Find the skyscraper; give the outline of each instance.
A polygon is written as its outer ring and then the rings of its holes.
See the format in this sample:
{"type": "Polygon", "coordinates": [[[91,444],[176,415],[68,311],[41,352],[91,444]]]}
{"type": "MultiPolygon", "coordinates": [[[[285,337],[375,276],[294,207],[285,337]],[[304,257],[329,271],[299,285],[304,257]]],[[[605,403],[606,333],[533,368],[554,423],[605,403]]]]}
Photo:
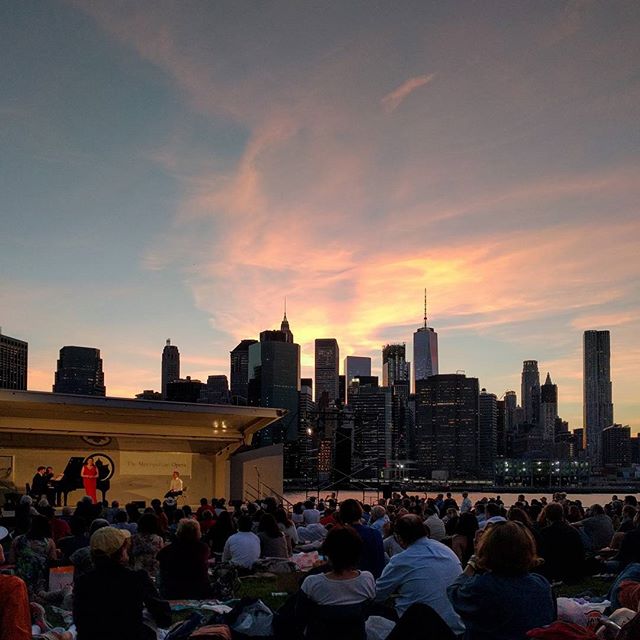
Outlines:
{"type": "Polygon", "coordinates": [[[537,425],[539,421],[540,386],[538,366],[538,362],[534,360],[528,360],[523,362],[523,366],[521,388],[521,398],[524,415],[524,421],[528,424],[533,425],[537,425]]]}
{"type": "Polygon", "coordinates": [[[407,398],[409,394],[410,374],[410,365],[406,361],[406,349],[405,344],[388,344],[383,347],[382,354],[382,364],[383,386],[392,388],[395,393],[407,398]]]}
{"type": "Polygon", "coordinates": [[[161,387],[162,399],[167,400],[167,385],[170,383],[180,379],[180,355],[177,346],[171,344],[170,339],[167,339],[162,354],[161,387]]]}
{"type": "Polygon", "coordinates": [[[3,335],[0,329],[0,388],[6,389],[27,390],[28,343],[18,339],[3,335]]]}
{"type": "Polygon", "coordinates": [[[426,289],[425,289],[424,312],[424,322],[422,327],[419,327],[413,335],[414,367],[414,390],[416,387],[416,381],[425,379],[432,375],[436,375],[439,373],[438,364],[438,335],[433,328],[428,327],[427,316],[427,304],[426,289]]]}
{"type": "Polygon", "coordinates": [[[353,378],[363,376],[371,376],[371,357],[347,356],[344,360],[344,374],[345,372],[347,386],[352,382],[353,378]]]}
{"type": "Polygon", "coordinates": [[[233,402],[241,404],[246,403],[248,396],[249,368],[249,347],[257,342],[257,340],[251,339],[243,339],[230,353],[230,390],[233,402]]]}
{"type": "Polygon", "coordinates": [[[610,331],[602,331],[590,330],[584,332],[584,398],[583,403],[585,438],[585,447],[589,458],[593,465],[602,464],[601,446],[603,430],[613,424],[612,384],[610,374],[610,331]]]}
{"type": "Polygon", "coordinates": [[[297,436],[300,380],[300,345],[288,341],[287,333],[279,330],[261,331],[260,342],[250,345],[248,350],[249,388],[249,398],[251,403],[259,406],[286,409],[287,413],[282,419],[257,433],[253,442],[262,446],[289,440],[295,440],[297,436]]]}
{"type": "Polygon", "coordinates": [[[603,466],[621,467],[627,467],[631,465],[632,451],[632,447],[630,427],[619,424],[613,424],[602,431],[602,462],[603,466]]]}
{"type": "Polygon", "coordinates": [[[327,393],[326,400],[330,403],[339,398],[339,348],[336,338],[315,339],[315,402],[319,403],[324,393],[327,393]]]}
{"type": "Polygon", "coordinates": [[[199,401],[210,404],[227,404],[230,400],[229,385],[228,380],[226,375],[208,375],[206,386],[201,391],[199,401]]]}
{"type": "Polygon", "coordinates": [[[558,417],[558,394],[557,385],[552,383],[549,372],[547,375],[545,384],[540,387],[540,426],[542,430],[543,439],[550,442],[554,441],[555,435],[556,421],[558,417]]]}
{"type": "Polygon", "coordinates": [[[475,475],[477,470],[477,447],[479,404],[479,383],[477,378],[469,378],[461,374],[439,374],[417,382],[415,438],[418,472],[422,476],[429,476],[433,471],[442,470],[460,477],[475,475]]]}
{"type": "Polygon", "coordinates": [[[344,369],[346,388],[346,401],[348,404],[349,400],[350,388],[353,383],[354,378],[358,378],[362,376],[368,377],[371,376],[371,358],[367,357],[353,356],[347,356],[344,360],[344,369]]]}
{"type": "Polygon", "coordinates": [[[483,387],[479,397],[479,417],[478,440],[478,466],[480,473],[486,477],[492,478],[497,451],[498,402],[495,394],[489,393],[483,387]]]}
{"type": "Polygon", "coordinates": [[[355,385],[350,402],[350,407],[353,413],[353,423],[354,427],[353,444],[354,448],[353,452],[354,460],[351,471],[359,478],[376,479],[388,477],[391,471],[389,464],[393,456],[393,397],[391,388],[381,388],[373,384],[355,385]]]}
{"type": "Polygon", "coordinates": [[[104,384],[103,363],[100,357],[100,350],[95,348],[71,346],[65,346],[60,351],[53,389],[53,393],[61,393],[100,396],[106,396],[106,388],[104,384]]]}

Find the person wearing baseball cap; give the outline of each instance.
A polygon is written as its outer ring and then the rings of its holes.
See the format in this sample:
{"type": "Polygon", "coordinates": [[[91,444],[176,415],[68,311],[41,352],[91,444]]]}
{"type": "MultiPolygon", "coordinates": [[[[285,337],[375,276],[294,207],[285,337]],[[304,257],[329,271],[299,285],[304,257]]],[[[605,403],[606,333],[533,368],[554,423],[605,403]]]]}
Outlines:
{"type": "Polygon", "coordinates": [[[171,613],[168,603],[161,599],[147,572],[142,570],[135,571],[128,568],[130,536],[129,531],[108,526],[98,529],[91,535],[90,546],[94,569],[79,577],[74,587],[74,621],[78,631],[77,640],[110,640],[116,637],[122,640],[149,640],[157,638],[155,631],[143,623],[143,610],[145,606],[159,627],[168,627],[171,623],[171,613]]]}

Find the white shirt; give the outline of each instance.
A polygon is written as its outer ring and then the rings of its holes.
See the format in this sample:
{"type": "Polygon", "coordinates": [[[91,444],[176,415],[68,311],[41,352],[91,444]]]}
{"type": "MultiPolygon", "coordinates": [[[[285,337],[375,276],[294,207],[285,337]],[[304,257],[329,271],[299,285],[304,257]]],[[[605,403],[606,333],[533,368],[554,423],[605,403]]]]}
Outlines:
{"type": "Polygon", "coordinates": [[[172,478],[170,485],[170,491],[174,492],[177,491],[183,491],[183,483],[182,479],[178,477],[179,478],[172,478]]]}
{"type": "Polygon", "coordinates": [[[320,511],[316,509],[305,509],[303,512],[303,521],[306,525],[319,523],[321,516],[320,511]]]}
{"type": "Polygon", "coordinates": [[[327,578],[326,574],[310,575],[303,581],[301,589],[311,600],[321,605],[344,605],[357,604],[369,600],[373,600],[376,594],[375,580],[369,571],[361,571],[356,577],[345,580],[339,580],[327,578]]]}
{"type": "Polygon", "coordinates": [[[423,523],[428,526],[430,531],[430,538],[434,540],[439,541],[446,537],[446,533],[445,526],[442,520],[434,514],[428,517],[423,523]]]}
{"type": "Polygon", "coordinates": [[[224,547],[222,558],[223,562],[229,562],[245,568],[250,569],[253,565],[260,557],[261,550],[259,537],[255,534],[251,532],[239,532],[230,536],[227,540],[224,547]]]}
{"type": "Polygon", "coordinates": [[[463,499],[462,504],[461,502],[460,512],[463,513],[470,511],[472,507],[472,503],[470,499],[468,497],[463,499]]]}

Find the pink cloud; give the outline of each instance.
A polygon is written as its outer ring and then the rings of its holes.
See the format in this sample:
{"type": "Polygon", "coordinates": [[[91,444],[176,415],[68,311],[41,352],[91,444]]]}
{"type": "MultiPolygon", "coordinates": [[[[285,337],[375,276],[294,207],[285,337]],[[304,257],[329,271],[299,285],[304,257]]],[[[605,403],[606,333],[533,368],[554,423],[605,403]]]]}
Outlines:
{"type": "Polygon", "coordinates": [[[435,73],[412,77],[382,98],[381,103],[385,111],[388,113],[394,112],[406,98],[419,88],[428,84],[435,78],[435,73]]]}
{"type": "MultiPolygon", "coordinates": [[[[411,93],[433,81],[435,74],[414,76],[379,100],[381,82],[365,82],[376,71],[397,78],[397,68],[372,66],[362,41],[300,71],[278,70],[266,77],[248,70],[240,79],[227,74],[219,60],[208,56],[184,32],[177,15],[156,15],[129,5],[125,16],[105,5],[90,4],[90,10],[109,33],[167,73],[190,108],[209,117],[230,116],[247,130],[248,140],[237,162],[222,166],[215,157],[202,165],[186,159],[176,131],[155,152],[155,159],[183,182],[184,194],[171,229],[160,231],[145,255],[145,266],[156,269],[180,269],[199,309],[209,314],[211,326],[240,340],[279,322],[284,294],[288,297],[292,327],[303,348],[303,364],[310,367],[313,339],[319,335],[337,335],[343,353],[378,353],[380,338],[388,328],[407,327],[406,340],[421,317],[421,290],[428,285],[435,322],[446,319],[449,335],[469,332],[508,342],[541,345],[550,337],[535,333],[534,322],[562,316],[566,333],[579,335],[583,325],[598,319],[638,328],[632,312],[617,307],[633,296],[640,273],[636,250],[640,227],[634,217],[640,183],[638,165],[587,165],[578,139],[575,163],[559,170],[553,163],[553,139],[533,169],[531,143],[552,122],[536,118],[549,107],[539,84],[547,75],[525,76],[516,62],[503,61],[498,80],[489,76],[491,67],[470,66],[479,75],[463,89],[482,99],[497,88],[502,91],[480,121],[476,104],[462,119],[455,110],[461,78],[444,74],[439,117],[424,109],[408,118],[387,118],[411,93]],[[522,116],[507,124],[500,121],[504,104],[522,116]],[[364,79],[358,91],[352,91],[354,78],[364,79]],[[517,150],[501,154],[501,146],[517,150]]],[[[575,355],[567,354],[570,364],[560,370],[567,383],[567,397],[578,398],[575,355]]],[[[503,60],[504,53],[497,37],[484,45],[503,60]]],[[[622,388],[622,398],[632,398],[631,389],[622,388]]],[[[469,37],[461,27],[458,37],[469,37]]]]}

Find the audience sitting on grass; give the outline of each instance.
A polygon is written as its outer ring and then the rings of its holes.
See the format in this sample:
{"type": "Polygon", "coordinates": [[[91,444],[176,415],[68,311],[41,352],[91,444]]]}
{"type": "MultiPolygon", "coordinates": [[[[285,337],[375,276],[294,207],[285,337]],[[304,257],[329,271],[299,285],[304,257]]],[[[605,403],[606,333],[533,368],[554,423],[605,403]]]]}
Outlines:
{"type": "MultiPolygon", "coordinates": [[[[362,631],[364,604],[374,596],[381,613],[401,618],[388,640],[411,640],[417,636],[452,638],[465,632],[467,638],[525,638],[522,629],[545,624],[548,617],[548,580],[574,583],[588,572],[608,571],[619,574],[611,594],[614,604],[640,603],[640,517],[631,497],[612,500],[608,506],[592,508],[586,517],[581,502],[557,493],[552,501],[520,498],[507,510],[499,497],[480,500],[459,514],[452,496],[435,499],[402,493],[371,507],[349,498],[338,503],[334,496],[294,505],[292,514],[274,498],[226,504],[222,499],[203,500],[198,514],[170,499],[156,500],[146,509],[134,502],[115,512],[107,503],[96,505],[85,499],[58,517],[46,501],[21,501],[10,537],[4,541],[16,563],[15,573],[24,577],[31,601],[54,602],[55,592],[47,592],[46,576],[50,566],[73,563],[75,593],[87,582],[82,578],[103,568],[94,565],[93,537],[106,527],[127,537],[112,559],[120,570],[144,573],[152,583],[155,579],[164,597],[174,599],[204,599],[220,592],[209,573],[209,555],[218,554],[214,575],[246,575],[259,570],[261,557],[286,559],[299,551],[316,551],[327,556],[330,563],[314,567],[309,578],[304,583],[301,600],[307,599],[309,616],[322,612],[320,619],[329,624],[343,613],[354,638],[362,631]],[[603,549],[586,554],[582,541],[588,539],[594,548],[608,540],[603,549]],[[51,530],[64,531],[69,524],[71,534],[55,540],[51,530]],[[334,593],[335,602],[323,601],[319,594],[334,593]],[[138,532],[128,539],[130,524],[136,522],[138,532]],[[526,601],[532,610],[520,611],[526,601]],[[117,521],[109,528],[108,515],[117,521]]],[[[332,640],[342,637],[331,625],[332,640]]],[[[71,597],[65,599],[64,606],[71,606],[71,597]]],[[[116,575],[114,564],[106,565],[116,575]]]]}

